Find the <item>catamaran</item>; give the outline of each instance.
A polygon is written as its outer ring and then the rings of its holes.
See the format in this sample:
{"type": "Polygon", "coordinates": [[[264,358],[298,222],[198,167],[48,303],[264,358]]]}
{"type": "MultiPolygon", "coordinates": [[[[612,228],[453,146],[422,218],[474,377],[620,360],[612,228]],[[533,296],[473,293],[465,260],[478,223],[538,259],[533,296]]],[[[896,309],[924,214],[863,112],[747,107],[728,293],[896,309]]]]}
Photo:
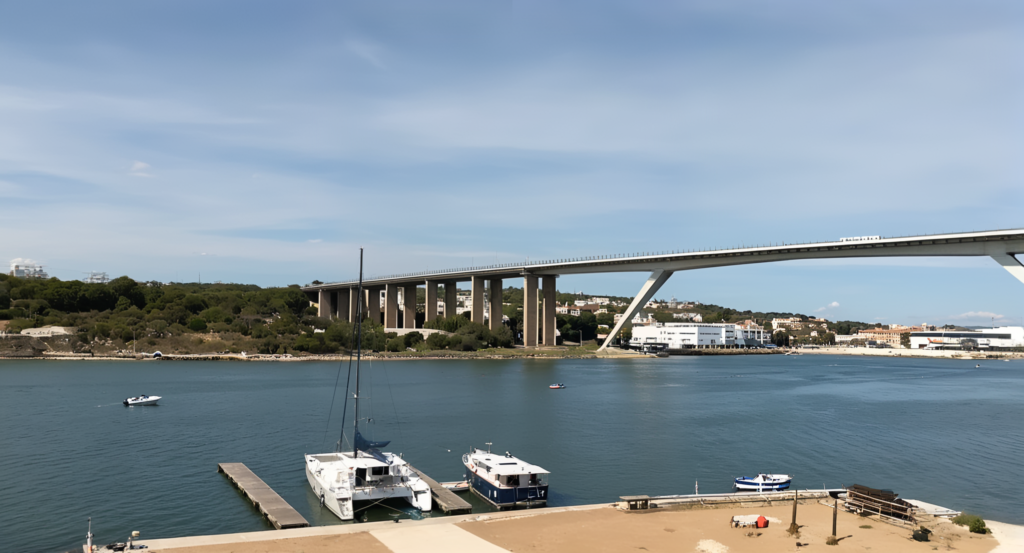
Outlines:
{"type": "MultiPolygon", "coordinates": [[[[431,511],[432,501],[429,485],[420,478],[399,455],[380,451],[391,441],[373,441],[363,438],[359,428],[360,376],[362,301],[357,301],[357,315],[356,372],[354,398],[354,425],[351,451],[341,451],[341,445],[344,440],[344,413],[342,421],[342,435],[335,452],[330,453],[305,455],[305,470],[308,482],[322,504],[342,520],[353,520],[358,503],[378,502],[389,499],[403,499],[421,512],[431,511]]],[[[360,270],[358,298],[363,298],[362,287],[363,264],[362,253],[360,248],[360,270]]],[[[346,406],[343,411],[347,411],[349,391],[346,385],[346,406]]]]}

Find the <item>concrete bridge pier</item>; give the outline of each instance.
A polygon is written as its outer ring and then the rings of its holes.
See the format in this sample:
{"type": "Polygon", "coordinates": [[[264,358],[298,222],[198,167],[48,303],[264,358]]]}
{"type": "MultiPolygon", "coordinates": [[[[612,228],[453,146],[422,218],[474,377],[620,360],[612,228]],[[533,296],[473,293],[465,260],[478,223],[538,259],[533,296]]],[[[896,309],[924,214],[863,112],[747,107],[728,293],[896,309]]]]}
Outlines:
{"type": "Polygon", "coordinates": [[[398,286],[394,284],[387,284],[385,290],[384,329],[391,329],[398,328],[397,324],[398,310],[398,286]]]}
{"type": "Polygon", "coordinates": [[[503,322],[503,279],[489,279],[489,302],[490,307],[489,314],[489,329],[493,332],[502,326],[503,322]]]}
{"type": "Polygon", "coordinates": [[[320,290],[318,296],[318,317],[331,317],[333,313],[332,292],[328,290],[320,290]]]}
{"type": "Polygon", "coordinates": [[[348,289],[340,289],[335,292],[334,316],[339,319],[344,320],[351,320],[349,317],[349,308],[350,294],[348,289]]]}
{"type": "Polygon", "coordinates": [[[481,276],[473,276],[471,279],[471,300],[472,304],[471,317],[471,321],[480,324],[484,324],[484,291],[486,279],[481,276]]]}
{"type": "Polygon", "coordinates": [[[434,280],[427,280],[425,283],[425,323],[432,321],[437,319],[438,308],[438,281],[434,280]]]}
{"type": "Polygon", "coordinates": [[[537,296],[538,290],[538,276],[527,274],[524,277],[524,318],[523,345],[526,347],[536,347],[538,334],[538,300],[537,296]]]}
{"type": "Polygon", "coordinates": [[[543,338],[542,345],[547,346],[556,346],[556,340],[555,330],[556,324],[556,277],[551,275],[546,275],[542,277],[543,287],[543,315],[542,326],[543,338]]]}
{"type": "Polygon", "coordinates": [[[381,324],[380,293],[382,289],[379,287],[371,287],[366,290],[366,302],[367,308],[366,312],[368,318],[376,324],[381,324]]]}
{"type": "Polygon", "coordinates": [[[417,301],[417,292],[418,286],[414,284],[403,286],[403,291],[402,295],[403,301],[403,328],[408,329],[416,329],[417,301]]]}
{"type": "MultiPolygon", "coordinates": [[[[344,292],[348,294],[348,312],[347,310],[348,321],[356,324],[359,311],[359,303],[360,301],[358,288],[353,287],[344,292]]],[[[362,312],[364,318],[366,314],[366,307],[364,302],[362,312]]]]}
{"type": "Polygon", "coordinates": [[[444,306],[444,317],[451,317],[457,314],[458,291],[457,286],[457,281],[446,281],[444,284],[445,293],[444,306]]]}

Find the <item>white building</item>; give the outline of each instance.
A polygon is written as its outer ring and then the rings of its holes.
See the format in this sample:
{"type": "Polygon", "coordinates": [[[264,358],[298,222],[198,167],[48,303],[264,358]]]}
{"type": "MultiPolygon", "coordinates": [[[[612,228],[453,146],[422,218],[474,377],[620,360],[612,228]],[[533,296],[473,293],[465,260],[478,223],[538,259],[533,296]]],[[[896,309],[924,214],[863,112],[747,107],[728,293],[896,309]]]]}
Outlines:
{"type": "Polygon", "coordinates": [[[742,328],[734,324],[672,323],[654,323],[647,326],[640,327],[634,326],[630,346],[638,349],[659,343],[669,349],[680,349],[698,347],[746,347],[763,345],[769,341],[770,335],[760,328],[742,328]]]}
{"type": "Polygon", "coordinates": [[[777,331],[787,328],[800,329],[803,325],[803,321],[799,318],[794,317],[792,318],[774,318],[771,323],[773,328],[777,331]]]}
{"type": "Polygon", "coordinates": [[[989,349],[994,350],[1024,347],[1024,327],[1000,327],[970,331],[934,331],[914,332],[910,334],[910,349],[989,349]]]}
{"type": "Polygon", "coordinates": [[[45,326],[40,328],[29,328],[21,330],[21,334],[36,337],[50,337],[58,335],[70,335],[75,333],[77,329],[73,327],[45,326]]]}
{"type": "Polygon", "coordinates": [[[679,313],[674,313],[672,318],[676,319],[687,320],[697,322],[702,322],[702,315],[698,313],[692,312],[683,312],[679,313]]]}
{"type": "Polygon", "coordinates": [[[632,320],[632,325],[644,325],[653,324],[656,322],[653,315],[646,313],[642,311],[638,311],[632,320]]]}
{"type": "Polygon", "coordinates": [[[31,263],[27,263],[23,265],[12,264],[9,276],[20,278],[49,279],[48,274],[44,271],[42,266],[31,263]]]}

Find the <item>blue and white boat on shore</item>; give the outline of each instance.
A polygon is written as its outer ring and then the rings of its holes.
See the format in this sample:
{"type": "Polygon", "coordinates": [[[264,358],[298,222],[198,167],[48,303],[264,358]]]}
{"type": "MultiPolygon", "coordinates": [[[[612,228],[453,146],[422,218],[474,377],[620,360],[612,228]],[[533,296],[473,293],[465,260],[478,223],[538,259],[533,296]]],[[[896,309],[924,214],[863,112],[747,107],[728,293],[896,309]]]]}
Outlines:
{"type": "Polygon", "coordinates": [[[750,477],[746,476],[735,479],[734,486],[738,491],[777,491],[789,489],[793,477],[791,475],[759,473],[756,477],[750,477]]]}
{"type": "Polygon", "coordinates": [[[500,508],[505,508],[524,505],[546,504],[548,497],[548,471],[539,466],[528,463],[506,452],[504,455],[492,453],[475,447],[472,453],[463,454],[463,462],[467,469],[467,479],[472,490],[490,503],[500,508]]]}

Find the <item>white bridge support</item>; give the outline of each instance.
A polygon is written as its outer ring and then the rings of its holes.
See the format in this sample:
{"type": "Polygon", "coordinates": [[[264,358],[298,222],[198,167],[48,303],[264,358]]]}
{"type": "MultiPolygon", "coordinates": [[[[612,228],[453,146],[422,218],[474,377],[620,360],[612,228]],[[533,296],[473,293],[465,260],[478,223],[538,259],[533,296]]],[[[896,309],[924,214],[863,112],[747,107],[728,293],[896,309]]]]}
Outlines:
{"type": "Polygon", "coordinates": [[[631,321],[635,315],[657,292],[671,276],[674,272],[662,269],[657,269],[652,272],[650,276],[619,321],[614,327],[598,351],[604,350],[611,342],[614,337],[618,335],[624,325],[631,321]]]}
{"type": "Polygon", "coordinates": [[[992,254],[991,257],[1008,271],[1012,275],[1023,283],[1024,283],[1024,265],[1015,256],[1008,253],[1002,254],[992,254]]]}

